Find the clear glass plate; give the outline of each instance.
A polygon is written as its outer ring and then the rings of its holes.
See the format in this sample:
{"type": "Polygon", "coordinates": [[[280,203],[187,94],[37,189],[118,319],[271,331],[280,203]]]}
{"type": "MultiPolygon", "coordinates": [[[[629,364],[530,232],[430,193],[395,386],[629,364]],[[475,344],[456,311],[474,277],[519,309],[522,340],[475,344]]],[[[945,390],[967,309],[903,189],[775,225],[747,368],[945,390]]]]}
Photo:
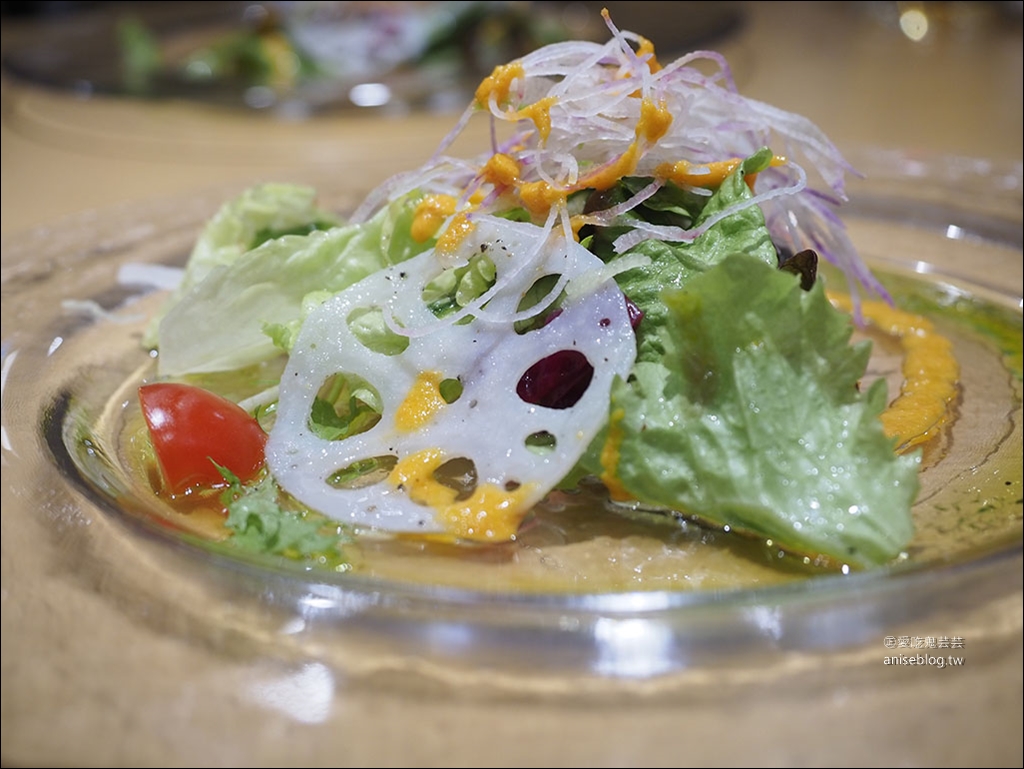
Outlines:
{"type": "MultiPolygon", "coordinates": [[[[851,185],[846,220],[855,243],[905,308],[926,315],[952,340],[962,372],[960,393],[941,436],[926,445],[914,540],[905,560],[891,567],[847,575],[774,568],[770,549],[742,551],[726,540],[708,546],[713,558],[688,562],[719,578],[669,581],[655,577],[659,557],[689,544],[677,528],[624,518],[618,537],[590,538],[577,510],[553,506],[541,534],[518,551],[550,570],[557,561],[566,578],[516,586],[520,576],[488,577],[504,566],[503,558],[460,561],[441,551],[391,553],[373,569],[338,574],[230,552],[164,512],[131,468],[118,441],[138,383],[153,366],[137,339],[161,295],[123,278],[126,264],[183,264],[200,226],[232,190],[104,211],[4,240],[2,261],[4,762],[103,760],[114,755],[192,762],[215,744],[243,762],[302,756],[327,763],[339,748],[356,764],[360,756],[417,762],[479,755],[492,735],[516,731],[476,702],[506,708],[506,717],[531,726],[551,755],[590,761],[611,734],[569,748],[564,735],[615,724],[635,747],[628,759],[670,760],[673,748],[653,738],[684,715],[693,728],[723,728],[716,718],[747,725],[735,742],[691,744],[691,758],[740,760],[756,743],[792,758],[794,741],[804,740],[808,751],[845,742],[851,759],[872,747],[824,724],[810,737],[806,726],[841,706],[867,723],[888,723],[871,698],[894,679],[887,655],[920,656],[925,669],[959,652],[972,670],[959,677],[958,701],[976,716],[1019,717],[1022,558],[1021,169],[960,158],[915,158],[903,153],[866,152],[851,158],[867,177],[851,185]],[[58,723],[73,724],[85,754],[51,743],[39,708],[52,708],[58,723]],[[115,747],[98,736],[113,719],[135,719],[152,730],[124,733],[115,747]],[[995,694],[1017,679],[1016,711],[995,694]],[[82,709],[98,697],[111,704],[106,714],[82,709]],[[628,713],[603,709],[594,698],[626,705],[628,713]],[[554,713],[564,718],[562,733],[544,719],[554,713]],[[456,728],[462,739],[431,736],[456,728]],[[171,739],[174,728],[193,740],[171,739]]],[[[892,757],[941,756],[952,735],[927,746],[885,742],[892,757]]],[[[932,684],[919,676],[889,694],[906,704],[932,684]]],[[[353,202],[349,193],[324,184],[324,202],[343,210],[353,202]]],[[[506,755],[526,760],[537,755],[521,744],[506,755]]],[[[996,741],[980,753],[998,758],[1006,744],[996,741]]],[[[893,368],[879,355],[882,375],[893,368]]]]}

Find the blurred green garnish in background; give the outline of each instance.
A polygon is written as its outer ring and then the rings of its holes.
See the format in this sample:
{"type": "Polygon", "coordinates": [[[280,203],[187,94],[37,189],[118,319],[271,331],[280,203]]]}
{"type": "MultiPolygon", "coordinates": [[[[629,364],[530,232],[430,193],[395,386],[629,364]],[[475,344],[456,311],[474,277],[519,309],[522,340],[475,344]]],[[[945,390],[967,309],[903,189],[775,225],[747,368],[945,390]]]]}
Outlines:
{"type": "Polygon", "coordinates": [[[569,39],[569,29],[554,15],[539,12],[533,3],[464,2],[427,4],[426,10],[411,3],[423,17],[394,34],[393,42],[377,46],[377,38],[389,41],[389,24],[395,24],[398,4],[387,13],[367,13],[350,21],[343,17],[320,19],[307,7],[307,15],[285,14],[271,3],[260,6],[262,12],[214,29],[193,31],[191,38],[163,36],[137,15],[126,15],[117,21],[117,34],[124,91],[137,96],[156,96],[180,93],[184,88],[230,91],[262,86],[283,97],[301,88],[344,83],[347,70],[364,73],[376,66],[375,75],[421,76],[418,82],[438,86],[461,79],[474,83],[498,65],[544,45],[569,39]]]}

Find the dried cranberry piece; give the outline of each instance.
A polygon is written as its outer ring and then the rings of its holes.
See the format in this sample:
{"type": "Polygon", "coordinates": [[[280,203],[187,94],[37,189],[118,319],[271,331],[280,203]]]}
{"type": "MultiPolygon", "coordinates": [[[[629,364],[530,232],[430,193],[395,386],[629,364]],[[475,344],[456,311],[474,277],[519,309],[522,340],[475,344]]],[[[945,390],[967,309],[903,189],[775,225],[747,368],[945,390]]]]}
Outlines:
{"type": "Polygon", "coordinates": [[[593,376],[594,370],[585,355],[575,350],[559,350],[533,364],[523,375],[517,385],[516,391],[520,398],[531,404],[556,409],[570,408],[578,402],[589,386],[593,376]]]}
{"type": "Polygon", "coordinates": [[[644,312],[632,301],[626,296],[625,301],[631,328],[635,331],[644,316],[644,312]]]}

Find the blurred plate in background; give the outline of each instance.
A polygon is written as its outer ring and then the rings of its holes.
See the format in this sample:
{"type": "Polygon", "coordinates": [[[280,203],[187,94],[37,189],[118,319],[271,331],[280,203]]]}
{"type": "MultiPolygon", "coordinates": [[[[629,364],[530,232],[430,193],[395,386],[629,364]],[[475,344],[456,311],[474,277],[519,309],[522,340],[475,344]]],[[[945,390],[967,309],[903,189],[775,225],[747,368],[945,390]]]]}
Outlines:
{"type": "MultiPolygon", "coordinates": [[[[605,40],[607,33],[599,12],[606,5],[621,29],[644,19],[651,30],[659,23],[650,17],[656,5],[660,22],[665,22],[665,4],[647,3],[484,2],[279,2],[33,4],[37,14],[50,9],[38,31],[4,54],[3,65],[7,72],[28,82],[89,95],[96,93],[147,98],[181,98],[274,112],[286,117],[303,117],[323,110],[358,107],[404,112],[411,109],[460,110],[468,103],[479,80],[500,65],[548,43],[571,39],[605,40]]],[[[672,18],[687,18],[663,44],[676,51],[735,29],[740,15],[734,4],[673,3],[672,18]]]]}

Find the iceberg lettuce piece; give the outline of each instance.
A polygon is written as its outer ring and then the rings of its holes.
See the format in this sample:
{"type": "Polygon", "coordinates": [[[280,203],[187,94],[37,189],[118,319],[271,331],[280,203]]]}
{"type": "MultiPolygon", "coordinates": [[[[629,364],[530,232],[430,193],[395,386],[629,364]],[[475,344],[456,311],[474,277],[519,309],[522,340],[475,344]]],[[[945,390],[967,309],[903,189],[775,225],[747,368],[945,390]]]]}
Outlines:
{"type": "Polygon", "coordinates": [[[342,224],[336,216],[316,207],[316,189],[307,186],[281,183],[267,183],[247,189],[236,198],[226,203],[206,224],[195,245],[186,269],[185,289],[200,282],[217,266],[231,263],[263,242],[287,234],[301,234],[316,229],[325,229],[342,224]]]}
{"type": "Polygon", "coordinates": [[[857,389],[870,353],[870,341],[852,345],[850,318],[830,305],[822,282],[803,292],[796,276],[770,267],[755,257],[739,253],[689,280],[684,288],[666,290],[665,353],[658,362],[639,362],[628,380],[618,382],[612,392],[612,427],[615,467],[606,468],[629,494],[643,502],[684,511],[711,522],[768,539],[791,551],[812,555],[823,554],[853,566],[882,565],[897,556],[912,536],[911,506],[918,491],[919,454],[897,455],[878,418],[887,403],[886,381],[879,379],[865,393],[857,389]]]}
{"type": "Polygon", "coordinates": [[[209,269],[197,268],[197,274],[206,271],[205,278],[186,288],[158,324],[159,376],[178,376],[195,373],[233,370],[266,360],[282,353],[273,340],[283,334],[267,335],[265,328],[280,329],[305,317],[304,300],[312,292],[332,294],[385,267],[407,259],[433,246],[432,239],[418,244],[409,234],[418,196],[407,196],[382,209],[369,221],[301,235],[286,235],[263,242],[257,247],[209,269]]]}
{"type": "Polygon", "coordinates": [[[158,342],[158,326],[165,314],[192,288],[200,283],[215,268],[233,263],[244,254],[268,240],[287,234],[301,234],[337,226],[342,222],[335,215],[320,209],[316,206],[317,192],[310,186],[282,183],[267,183],[246,189],[235,198],[224,203],[216,213],[205,225],[194,245],[184,272],[181,282],[149,325],[143,345],[154,348],[158,342]]]}

